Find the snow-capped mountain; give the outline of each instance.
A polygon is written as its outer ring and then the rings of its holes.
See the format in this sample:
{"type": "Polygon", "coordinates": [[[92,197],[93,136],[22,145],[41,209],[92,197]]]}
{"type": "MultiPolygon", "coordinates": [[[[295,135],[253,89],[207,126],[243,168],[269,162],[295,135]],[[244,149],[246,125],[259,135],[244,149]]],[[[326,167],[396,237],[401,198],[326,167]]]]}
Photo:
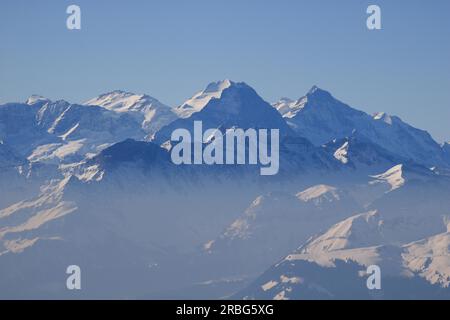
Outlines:
{"type": "Polygon", "coordinates": [[[72,297],[65,286],[64,269],[70,264],[80,264],[89,280],[76,298],[98,298],[163,297],[172,291],[175,297],[193,298],[227,297],[242,289],[235,297],[279,299],[298,298],[375,298],[380,296],[366,290],[364,270],[368,264],[379,264],[383,273],[383,298],[413,297],[418,292],[424,297],[449,297],[449,266],[450,178],[445,172],[449,144],[438,146],[426,132],[411,127],[397,118],[380,113],[373,116],[351,108],[317,87],[297,101],[285,99],[271,107],[248,85],[225,80],[213,83],[177,109],[179,120],[172,110],[151,97],[118,91],[105,94],[80,105],[33,96],[24,103],[0,105],[0,285],[0,297],[72,297]],[[276,176],[261,176],[257,167],[250,165],[174,165],[166,142],[174,129],[185,128],[191,131],[196,120],[202,120],[204,129],[251,128],[280,129],[280,170],[276,176]],[[119,288],[110,278],[122,279],[119,288]],[[232,286],[219,285],[237,279],[232,286]]]}
{"type": "Polygon", "coordinates": [[[122,114],[113,112],[98,106],[87,107],[82,105],[71,104],[64,101],[58,101],[45,104],[37,113],[36,117],[38,125],[44,128],[50,133],[61,139],[60,143],[40,146],[28,158],[33,161],[41,161],[45,159],[49,159],[56,158],[60,160],[64,160],[68,157],[68,161],[81,160],[85,155],[92,154],[96,154],[106,147],[120,141],[128,138],[143,139],[145,135],[138,122],[129,114],[122,114]]]}
{"type": "Polygon", "coordinates": [[[289,300],[287,299],[331,299],[336,298],[340,299],[401,298],[450,298],[450,291],[446,290],[450,284],[450,257],[449,247],[450,235],[443,219],[442,224],[442,232],[420,240],[409,242],[415,235],[403,225],[399,225],[398,221],[386,219],[376,211],[371,211],[353,216],[333,226],[326,232],[310,240],[267,271],[248,288],[242,291],[238,296],[245,298],[289,300]],[[365,270],[372,265],[376,265],[381,269],[382,283],[381,291],[370,292],[365,285],[368,275],[365,270]]]}
{"type": "Polygon", "coordinates": [[[232,81],[227,79],[225,80],[210,83],[205,89],[197,93],[192,97],[186,101],[181,105],[174,110],[180,118],[189,118],[192,114],[200,111],[208,104],[211,99],[219,99],[221,96],[223,91],[228,88],[232,85],[232,81]]]}
{"type": "Polygon", "coordinates": [[[31,151],[40,145],[51,143],[58,141],[58,138],[48,133],[46,129],[39,126],[36,120],[36,114],[42,102],[31,105],[19,103],[10,103],[0,106],[0,139],[12,149],[14,153],[21,157],[27,157],[31,151]]]}
{"type": "Polygon", "coordinates": [[[279,259],[284,255],[294,249],[297,245],[328,226],[361,209],[357,203],[344,191],[330,185],[315,185],[300,192],[292,194],[285,192],[272,192],[265,195],[258,196],[244,212],[241,216],[231,223],[217,238],[207,242],[204,246],[205,258],[208,265],[218,264],[226,267],[229,272],[226,276],[248,274],[257,274],[263,271],[261,267],[279,259]]]}
{"type": "Polygon", "coordinates": [[[392,153],[418,163],[430,166],[436,165],[443,166],[449,166],[445,158],[441,148],[426,131],[417,129],[403,122],[400,118],[382,113],[378,113],[373,116],[352,108],[333,97],[330,93],[315,86],[306,95],[295,101],[284,99],[273,105],[283,116],[292,128],[300,135],[308,139],[318,146],[336,139],[340,139],[351,136],[355,131],[359,134],[392,153]]]}
{"type": "Polygon", "coordinates": [[[152,135],[165,125],[166,125],[175,120],[177,117],[173,109],[150,96],[146,95],[140,95],[119,90],[103,94],[84,103],[86,105],[100,106],[106,109],[119,113],[128,113],[143,119],[139,119],[142,123],[142,127],[146,132],[147,134],[152,135]]]}
{"type": "Polygon", "coordinates": [[[383,184],[388,185],[389,191],[387,192],[395,190],[402,187],[407,183],[417,182],[426,182],[435,180],[437,176],[433,171],[423,167],[409,165],[399,164],[389,169],[385,172],[380,174],[371,176],[374,179],[368,183],[372,185],[379,184],[383,184]]]}
{"type": "Polygon", "coordinates": [[[200,100],[207,103],[197,112],[193,113],[189,116],[175,121],[160,130],[155,136],[155,140],[162,143],[170,139],[170,135],[175,128],[184,128],[193,133],[193,125],[194,121],[202,121],[204,129],[216,129],[223,130],[235,127],[245,129],[252,128],[257,129],[261,128],[268,129],[279,129],[281,136],[291,133],[291,130],[278,112],[274,109],[258,95],[254,89],[244,83],[237,83],[228,81],[210,84],[208,87],[219,88],[220,95],[218,98],[200,100]]]}
{"type": "Polygon", "coordinates": [[[25,104],[16,103],[0,106],[0,134],[5,142],[19,155],[33,162],[60,163],[69,163],[79,161],[86,156],[94,155],[106,147],[127,138],[144,139],[146,134],[141,128],[141,124],[131,115],[127,113],[117,113],[98,106],[88,106],[73,104],[63,100],[53,102],[48,99],[37,96],[31,96],[25,104]]]}

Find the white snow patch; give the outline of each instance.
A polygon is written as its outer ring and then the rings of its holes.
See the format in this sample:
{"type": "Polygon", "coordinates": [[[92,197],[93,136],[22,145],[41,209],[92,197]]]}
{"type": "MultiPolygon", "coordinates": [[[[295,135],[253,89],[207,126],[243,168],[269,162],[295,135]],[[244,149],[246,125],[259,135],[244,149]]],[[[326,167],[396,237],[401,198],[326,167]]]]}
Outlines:
{"type": "Polygon", "coordinates": [[[273,281],[270,281],[260,287],[264,290],[262,291],[267,291],[272,289],[273,288],[279,284],[277,283],[279,282],[271,280],[273,281]]]}

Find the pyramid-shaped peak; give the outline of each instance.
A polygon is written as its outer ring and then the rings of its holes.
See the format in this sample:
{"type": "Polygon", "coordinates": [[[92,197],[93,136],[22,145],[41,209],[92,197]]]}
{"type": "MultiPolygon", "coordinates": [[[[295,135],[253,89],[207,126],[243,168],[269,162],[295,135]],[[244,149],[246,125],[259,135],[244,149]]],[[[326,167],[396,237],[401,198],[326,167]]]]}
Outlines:
{"type": "Polygon", "coordinates": [[[211,99],[219,99],[222,95],[225,90],[231,88],[239,90],[243,88],[251,88],[243,82],[235,82],[228,79],[212,82],[207,85],[205,89],[197,93],[192,97],[186,101],[176,109],[176,112],[180,118],[189,118],[192,114],[200,111],[209,103],[211,99]]]}
{"type": "Polygon", "coordinates": [[[331,93],[318,87],[318,86],[315,85],[308,91],[307,96],[308,97],[332,97],[331,93]]]}

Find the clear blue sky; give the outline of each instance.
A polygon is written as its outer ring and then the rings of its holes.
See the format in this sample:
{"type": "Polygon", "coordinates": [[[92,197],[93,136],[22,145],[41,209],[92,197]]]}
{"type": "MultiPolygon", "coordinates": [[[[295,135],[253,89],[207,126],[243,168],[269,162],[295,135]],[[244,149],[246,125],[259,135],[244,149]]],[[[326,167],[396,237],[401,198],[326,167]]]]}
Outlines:
{"type": "Polygon", "coordinates": [[[413,125],[428,130],[439,141],[450,140],[450,0],[399,0],[393,1],[371,0],[313,0],[309,1],[291,0],[189,0],[112,1],[94,0],[42,0],[38,1],[2,0],[0,4],[0,102],[25,100],[27,96],[36,93],[55,99],[63,98],[72,102],[81,102],[106,91],[120,89],[149,94],[170,105],[177,105],[212,81],[226,78],[246,82],[255,88],[264,99],[271,102],[282,96],[299,98],[314,84],[330,91],[337,97],[353,106],[368,112],[384,111],[398,115],[413,125]],[[70,4],[80,5],[82,12],[82,31],[70,31],[66,29],[66,7],[70,4]],[[366,9],[369,4],[378,4],[382,10],[382,31],[369,31],[366,27],[366,9]]]}

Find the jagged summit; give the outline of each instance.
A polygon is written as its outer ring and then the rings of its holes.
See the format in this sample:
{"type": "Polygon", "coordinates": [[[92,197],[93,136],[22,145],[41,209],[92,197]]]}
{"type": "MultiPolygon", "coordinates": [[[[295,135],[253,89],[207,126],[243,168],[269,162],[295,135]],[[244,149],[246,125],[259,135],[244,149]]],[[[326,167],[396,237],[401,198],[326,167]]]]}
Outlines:
{"type": "Polygon", "coordinates": [[[333,98],[330,92],[327,91],[318,87],[319,86],[314,85],[308,92],[306,95],[308,97],[315,98],[319,97],[326,98],[333,98]]]}
{"type": "Polygon", "coordinates": [[[302,112],[305,107],[309,107],[320,106],[324,104],[330,105],[334,102],[335,98],[331,94],[331,93],[314,85],[305,95],[296,100],[284,97],[271,105],[280,112],[282,116],[288,119],[295,118],[298,114],[302,112]]]}
{"type": "Polygon", "coordinates": [[[40,95],[34,94],[27,99],[25,103],[28,105],[34,105],[38,103],[46,103],[51,101],[51,100],[40,95]]]}

